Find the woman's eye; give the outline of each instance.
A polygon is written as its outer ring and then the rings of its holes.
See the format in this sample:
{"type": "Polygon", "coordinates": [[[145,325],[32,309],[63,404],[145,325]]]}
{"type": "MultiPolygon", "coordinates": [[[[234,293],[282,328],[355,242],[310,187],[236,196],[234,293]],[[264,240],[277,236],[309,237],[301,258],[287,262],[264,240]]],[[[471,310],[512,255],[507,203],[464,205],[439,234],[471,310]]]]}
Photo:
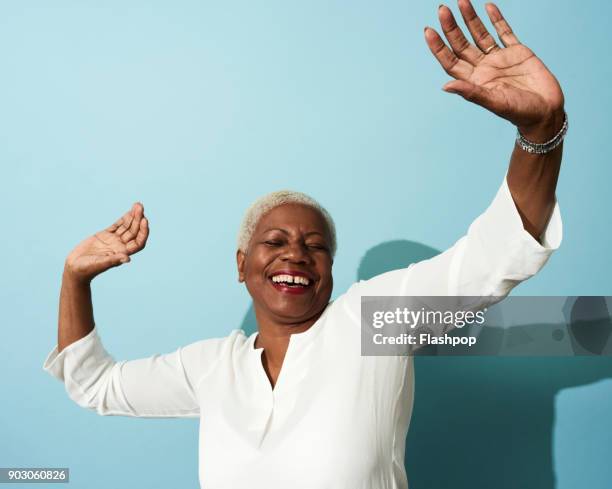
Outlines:
{"type": "Polygon", "coordinates": [[[265,241],[265,244],[271,246],[280,246],[282,243],[279,241],[272,240],[269,240],[265,241]]]}
{"type": "Polygon", "coordinates": [[[326,246],[319,244],[313,243],[315,244],[308,244],[307,247],[311,249],[322,250],[326,250],[327,248],[326,246]]]}

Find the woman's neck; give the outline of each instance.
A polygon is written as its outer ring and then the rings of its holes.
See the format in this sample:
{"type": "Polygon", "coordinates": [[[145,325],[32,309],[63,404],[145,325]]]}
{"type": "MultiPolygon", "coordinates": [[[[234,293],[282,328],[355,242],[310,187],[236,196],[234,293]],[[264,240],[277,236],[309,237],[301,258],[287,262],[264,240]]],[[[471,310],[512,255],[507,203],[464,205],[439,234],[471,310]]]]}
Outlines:
{"type": "Polygon", "coordinates": [[[291,335],[306,332],[318,319],[322,312],[311,318],[303,322],[289,323],[283,323],[266,318],[263,314],[258,314],[257,310],[255,310],[258,327],[258,333],[256,337],[254,347],[264,349],[262,360],[263,365],[267,375],[273,388],[280,373],[288,347],[291,335]]]}

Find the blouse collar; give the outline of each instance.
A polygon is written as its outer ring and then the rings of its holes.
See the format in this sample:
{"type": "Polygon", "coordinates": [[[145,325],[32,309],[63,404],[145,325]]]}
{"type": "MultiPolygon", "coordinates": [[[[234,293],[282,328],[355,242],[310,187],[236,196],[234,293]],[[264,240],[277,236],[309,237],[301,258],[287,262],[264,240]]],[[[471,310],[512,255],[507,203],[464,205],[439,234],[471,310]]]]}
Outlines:
{"type": "MultiPolygon", "coordinates": [[[[310,328],[305,331],[298,333],[294,333],[290,335],[289,343],[292,349],[298,348],[310,342],[319,332],[325,322],[325,318],[331,308],[333,301],[330,301],[320,316],[310,328]]],[[[264,347],[255,347],[255,343],[259,332],[257,331],[251,334],[248,340],[248,347],[249,351],[253,352],[260,356],[263,351],[264,347]]]]}

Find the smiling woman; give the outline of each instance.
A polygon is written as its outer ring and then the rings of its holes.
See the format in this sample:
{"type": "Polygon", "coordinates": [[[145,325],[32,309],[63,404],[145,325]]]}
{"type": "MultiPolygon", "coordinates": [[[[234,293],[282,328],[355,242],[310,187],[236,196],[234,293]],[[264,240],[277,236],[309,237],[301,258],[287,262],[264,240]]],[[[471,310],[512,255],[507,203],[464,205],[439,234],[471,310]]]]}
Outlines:
{"type": "Polygon", "coordinates": [[[303,194],[284,192],[284,199],[277,199],[278,193],[268,195],[257,201],[245,217],[241,229],[249,229],[248,223],[255,222],[251,214],[256,214],[259,218],[251,232],[241,232],[237,254],[239,280],[245,283],[252,298],[259,332],[255,345],[264,349],[263,364],[272,386],[274,386],[280,372],[291,335],[308,330],[320,316],[331,296],[333,285],[332,273],[333,253],[335,246],[335,227],[331,218],[322,206],[303,194]],[[265,214],[256,211],[262,208],[269,208],[265,214]]]}
{"type": "Polygon", "coordinates": [[[200,417],[200,483],[208,489],[233,488],[375,489],[407,487],[403,450],[412,410],[414,379],[412,356],[361,356],[360,306],[363,295],[480,296],[486,305],[507,296],[516,285],[537,273],[561,243],[561,220],[555,192],[567,122],[563,109],[563,95],[555,78],[528,48],[520,44],[496,6],[487,3],[487,11],[505,48],[499,47],[466,0],[459,0],[459,9],[476,43],[468,43],[448,7],[440,6],[439,19],[450,49],[433,29],[425,28],[425,41],[436,58],[455,80],[445,88],[515,123],[520,134],[506,175],[490,206],[474,221],[461,239],[436,257],[356,283],[330,303],[333,285],[332,268],[336,245],[334,222],[322,206],[305,194],[283,191],[262,197],[247,212],[240,230],[236,254],[238,277],[253,299],[258,331],[247,337],[243,330],[234,330],[228,337],[202,340],[162,355],[118,362],[105,350],[93,317],[90,282],[100,273],[130,261],[130,256],[144,249],[150,229],[140,202],[113,224],[80,243],[66,258],[60,300],[58,344],[45,359],[44,369],[63,382],[70,397],[81,406],[103,415],[143,417],[200,417]]]}

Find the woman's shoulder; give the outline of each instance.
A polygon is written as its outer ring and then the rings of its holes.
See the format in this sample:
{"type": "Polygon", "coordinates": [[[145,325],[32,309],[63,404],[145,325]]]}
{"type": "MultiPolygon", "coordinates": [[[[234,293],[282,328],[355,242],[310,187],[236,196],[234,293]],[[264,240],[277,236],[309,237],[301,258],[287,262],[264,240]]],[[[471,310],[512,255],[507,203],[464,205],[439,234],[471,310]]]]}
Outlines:
{"type": "Polygon", "coordinates": [[[230,356],[239,349],[243,348],[248,339],[242,329],[234,329],[227,336],[209,338],[196,341],[180,348],[182,362],[185,368],[191,372],[205,373],[213,369],[214,367],[223,357],[230,356]]]}
{"type": "Polygon", "coordinates": [[[225,336],[202,339],[189,344],[182,347],[183,355],[195,354],[200,355],[204,353],[210,355],[215,356],[222,353],[225,350],[230,350],[245,344],[248,338],[242,329],[234,329],[225,336]]]}

